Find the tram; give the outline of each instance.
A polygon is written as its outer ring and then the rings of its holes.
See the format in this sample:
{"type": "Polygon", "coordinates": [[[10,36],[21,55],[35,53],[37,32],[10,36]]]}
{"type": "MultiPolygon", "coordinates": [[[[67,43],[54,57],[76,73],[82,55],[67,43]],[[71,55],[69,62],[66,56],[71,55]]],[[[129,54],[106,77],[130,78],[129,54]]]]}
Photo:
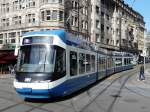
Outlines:
{"type": "Polygon", "coordinates": [[[48,98],[60,96],[64,96],[68,95],[85,87],[97,81],[98,80],[110,75],[114,73],[133,68],[132,62],[133,58],[132,54],[123,52],[113,51],[108,50],[100,48],[96,45],[76,37],[75,35],[70,34],[63,30],[49,30],[45,31],[35,31],[26,33],[21,39],[19,47],[17,66],[15,79],[13,84],[15,89],[17,93],[25,98],[33,98],[37,99],[44,98],[48,98]]]}

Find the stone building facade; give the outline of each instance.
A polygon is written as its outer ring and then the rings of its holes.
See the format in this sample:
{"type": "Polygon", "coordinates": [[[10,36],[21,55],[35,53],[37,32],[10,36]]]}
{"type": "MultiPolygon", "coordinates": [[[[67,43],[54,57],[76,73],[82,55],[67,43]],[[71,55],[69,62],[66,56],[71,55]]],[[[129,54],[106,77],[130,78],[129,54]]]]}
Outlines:
{"type": "Polygon", "coordinates": [[[91,30],[92,41],[96,42],[97,43],[105,45],[104,47],[115,49],[117,46],[120,50],[138,53],[138,51],[142,49],[144,45],[143,39],[144,37],[145,23],[142,15],[141,15],[130,7],[122,0],[100,0],[102,1],[96,0],[91,0],[92,9],[91,20],[92,21],[91,30]]]}

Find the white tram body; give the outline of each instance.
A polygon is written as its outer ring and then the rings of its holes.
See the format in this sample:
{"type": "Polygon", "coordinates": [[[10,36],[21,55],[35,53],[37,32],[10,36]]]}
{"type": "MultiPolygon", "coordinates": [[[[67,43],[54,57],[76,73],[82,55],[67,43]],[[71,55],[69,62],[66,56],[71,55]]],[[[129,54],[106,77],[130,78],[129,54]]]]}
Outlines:
{"type": "Polygon", "coordinates": [[[133,68],[132,62],[133,58],[132,54],[122,52],[112,51],[104,49],[96,49],[96,46],[88,42],[82,40],[68,33],[63,30],[49,30],[47,31],[41,31],[29,32],[25,34],[22,38],[20,42],[18,58],[17,66],[16,75],[14,82],[14,87],[18,94],[26,98],[38,98],[36,99],[44,98],[48,98],[68,95],[95,82],[98,80],[110,75],[114,73],[133,68]]]}

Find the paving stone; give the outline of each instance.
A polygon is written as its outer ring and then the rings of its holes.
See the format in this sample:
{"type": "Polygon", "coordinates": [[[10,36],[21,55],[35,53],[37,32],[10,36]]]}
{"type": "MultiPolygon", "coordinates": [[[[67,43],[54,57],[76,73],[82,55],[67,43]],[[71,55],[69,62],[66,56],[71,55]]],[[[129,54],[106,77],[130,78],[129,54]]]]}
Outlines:
{"type": "Polygon", "coordinates": [[[21,104],[17,105],[13,107],[9,108],[2,112],[26,112],[32,109],[32,107],[24,104],[21,104]]]}

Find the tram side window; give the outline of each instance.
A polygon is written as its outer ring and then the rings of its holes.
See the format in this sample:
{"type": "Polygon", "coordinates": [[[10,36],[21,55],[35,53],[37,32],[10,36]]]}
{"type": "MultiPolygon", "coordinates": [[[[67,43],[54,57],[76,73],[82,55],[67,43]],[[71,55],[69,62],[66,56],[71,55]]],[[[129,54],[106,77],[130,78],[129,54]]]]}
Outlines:
{"type": "Polygon", "coordinates": [[[122,66],[122,58],[116,58],[115,65],[118,66],[122,66]]]}
{"type": "Polygon", "coordinates": [[[132,60],[133,59],[129,58],[129,64],[131,64],[132,60]]]}
{"type": "Polygon", "coordinates": [[[59,47],[56,47],[56,53],[55,66],[55,71],[54,69],[55,76],[52,78],[57,79],[58,79],[66,75],[66,53],[64,49],[59,47]]]}
{"type": "Polygon", "coordinates": [[[86,57],[86,72],[90,72],[91,70],[91,59],[89,54],[87,54],[86,57]]]}
{"type": "Polygon", "coordinates": [[[77,75],[77,53],[73,51],[70,51],[70,75],[72,76],[77,75]]]}
{"type": "Polygon", "coordinates": [[[95,56],[93,54],[91,57],[91,64],[92,72],[96,71],[95,70],[95,56]]]}
{"type": "Polygon", "coordinates": [[[81,74],[85,73],[85,54],[81,53],[79,53],[79,74],[81,74]]]}
{"type": "Polygon", "coordinates": [[[105,63],[105,58],[101,57],[99,57],[99,69],[100,71],[105,69],[105,65],[106,61],[105,63]]]}
{"type": "Polygon", "coordinates": [[[124,58],[124,64],[127,65],[128,65],[128,58],[124,58]]]}
{"type": "Polygon", "coordinates": [[[108,68],[112,68],[112,59],[111,58],[107,58],[107,66],[108,68]]]}

